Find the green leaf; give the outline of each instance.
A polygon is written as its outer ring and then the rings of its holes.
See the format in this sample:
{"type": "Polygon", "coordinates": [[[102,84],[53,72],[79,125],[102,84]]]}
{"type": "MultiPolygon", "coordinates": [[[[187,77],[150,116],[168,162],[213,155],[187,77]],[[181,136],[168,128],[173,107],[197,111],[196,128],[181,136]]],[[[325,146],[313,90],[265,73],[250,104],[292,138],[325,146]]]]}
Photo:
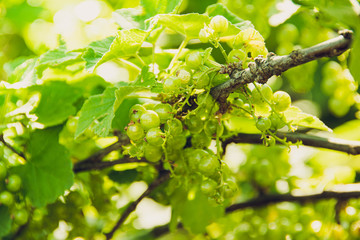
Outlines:
{"type": "Polygon", "coordinates": [[[35,67],[37,62],[37,58],[32,58],[34,59],[29,59],[15,68],[14,72],[9,76],[8,82],[12,83],[16,83],[12,85],[14,88],[18,88],[17,86],[24,88],[25,88],[32,85],[36,83],[37,78],[36,71],[35,67]],[[20,84],[15,84],[18,83],[20,84]]]}
{"type": "Polygon", "coordinates": [[[110,87],[105,89],[105,91],[101,94],[92,96],[87,99],[84,104],[80,111],[80,115],[76,131],[75,132],[75,139],[93,124],[91,128],[94,132],[96,134],[100,136],[107,136],[108,133],[111,127],[111,123],[114,117],[114,104],[116,99],[115,92],[116,88],[110,87]]]}
{"type": "Polygon", "coordinates": [[[76,114],[76,109],[73,105],[76,100],[82,95],[80,89],[75,88],[68,85],[64,82],[60,81],[50,81],[40,86],[36,86],[35,89],[41,93],[41,97],[38,105],[32,112],[38,117],[37,122],[38,122],[46,126],[46,127],[60,124],[66,120],[70,116],[76,114]]]}
{"type": "Polygon", "coordinates": [[[246,21],[240,18],[229,10],[227,7],[220,3],[216,3],[211,5],[206,8],[206,13],[211,17],[213,17],[217,15],[221,15],[228,19],[228,21],[236,27],[241,29],[245,29],[250,27],[254,28],[250,21],[246,21]]]}
{"type": "Polygon", "coordinates": [[[115,105],[114,103],[114,108],[115,110],[118,109],[127,96],[137,90],[139,90],[139,87],[131,86],[122,86],[124,87],[120,87],[115,93],[116,97],[115,105]]]}
{"type": "Polygon", "coordinates": [[[102,57],[105,53],[109,51],[111,45],[115,38],[116,37],[109,37],[102,40],[90,43],[87,49],[83,55],[82,57],[86,62],[85,66],[87,70],[91,70],[97,63],[102,57]]]}
{"type": "Polygon", "coordinates": [[[210,20],[210,19],[207,15],[203,14],[194,13],[190,13],[190,14],[179,15],[173,14],[161,14],[154,17],[154,20],[158,23],[175,31],[185,36],[186,38],[191,39],[198,38],[199,32],[204,26],[205,24],[209,24],[210,20]]]}
{"type": "Polygon", "coordinates": [[[116,23],[124,29],[133,29],[133,28],[145,30],[150,26],[146,24],[146,20],[158,14],[162,14],[171,13],[175,12],[181,4],[182,0],[140,0],[140,7],[134,8],[120,9],[116,10],[113,14],[116,23]]]}
{"type": "Polygon", "coordinates": [[[332,132],[332,130],[324,124],[321,120],[314,116],[313,115],[302,112],[298,107],[292,106],[291,107],[287,109],[284,113],[284,115],[286,119],[286,121],[290,121],[292,125],[299,126],[327,131],[332,132]]]}
{"type": "Polygon", "coordinates": [[[10,233],[11,228],[12,219],[11,221],[11,219],[9,210],[7,206],[0,206],[0,237],[3,237],[10,233]]]}
{"type": "Polygon", "coordinates": [[[146,19],[147,19],[154,16],[158,14],[162,14],[171,13],[175,12],[181,4],[182,0],[141,0],[140,3],[143,8],[144,8],[146,19]]]}
{"type": "Polygon", "coordinates": [[[124,99],[123,101],[116,111],[115,114],[114,118],[112,122],[112,127],[113,129],[117,129],[123,131],[126,126],[130,121],[129,115],[130,109],[132,106],[140,102],[139,101],[138,99],[124,99]]]}
{"type": "Polygon", "coordinates": [[[72,186],[74,179],[72,168],[72,163],[68,152],[65,147],[58,143],[58,136],[63,127],[54,127],[41,130],[36,130],[30,134],[30,140],[27,148],[30,156],[25,165],[19,166],[13,170],[18,173],[22,180],[24,189],[26,195],[32,202],[35,207],[42,207],[49,203],[53,202],[68,189],[72,186]]]}
{"type": "Polygon", "coordinates": [[[162,85],[161,83],[156,81],[156,77],[154,73],[149,71],[149,66],[144,66],[142,69],[141,74],[137,76],[136,80],[130,84],[132,85],[130,86],[134,86],[148,88],[153,92],[156,93],[160,93],[162,90],[162,85]]]}
{"type": "Polygon", "coordinates": [[[130,57],[136,55],[142,44],[145,40],[149,33],[138,29],[132,29],[128,30],[122,30],[118,32],[110,47],[109,52],[108,50],[96,64],[95,68],[101,64],[107,61],[111,60],[115,58],[125,58],[130,57]]]}
{"type": "Polygon", "coordinates": [[[224,212],[224,207],[214,202],[210,202],[207,196],[206,196],[199,191],[197,191],[193,199],[187,199],[183,205],[183,209],[181,211],[180,216],[185,228],[190,230],[194,234],[204,233],[206,230],[206,226],[216,219],[222,216],[224,212]]]}
{"type": "MultiPolygon", "coordinates": [[[[354,38],[353,36],[352,48],[350,56],[350,60],[349,69],[351,73],[355,80],[356,81],[359,83],[360,81],[360,69],[358,65],[358,64],[360,61],[360,32],[358,31],[355,36],[354,38]]],[[[359,31],[360,29],[360,28],[358,29],[359,31]]]]}
{"type": "Polygon", "coordinates": [[[39,78],[43,77],[42,76],[43,71],[50,67],[53,68],[59,68],[76,63],[82,61],[81,54],[82,56],[82,51],[77,52],[71,51],[67,51],[66,46],[65,44],[61,44],[60,47],[54,50],[49,51],[41,55],[36,65],[37,73],[39,78]]]}

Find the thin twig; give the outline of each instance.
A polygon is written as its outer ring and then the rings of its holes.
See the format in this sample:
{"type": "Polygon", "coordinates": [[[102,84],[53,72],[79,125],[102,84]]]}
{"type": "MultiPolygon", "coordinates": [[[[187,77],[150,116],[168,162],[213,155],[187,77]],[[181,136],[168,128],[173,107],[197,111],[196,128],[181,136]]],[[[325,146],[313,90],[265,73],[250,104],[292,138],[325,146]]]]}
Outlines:
{"type": "Polygon", "coordinates": [[[360,191],[324,191],[324,192],[313,194],[305,195],[301,195],[297,196],[297,195],[286,194],[280,195],[268,195],[255,198],[245,202],[235,204],[230,206],[226,209],[226,213],[230,213],[238,210],[250,207],[262,207],[271,204],[283,202],[299,202],[301,203],[312,202],[325,199],[330,199],[347,200],[351,198],[360,198],[360,191]]]}
{"type": "Polygon", "coordinates": [[[170,178],[170,176],[169,172],[167,172],[163,174],[160,174],[158,178],[153,182],[149,185],[145,192],[137,199],[129,205],[127,209],[123,212],[120,218],[113,228],[110,232],[106,234],[106,239],[111,239],[117,229],[120,228],[130,214],[135,210],[137,206],[143,198],[147,197],[154,189],[166,181],[170,178]]]}
{"type": "MultiPolygon", "coordinates": [[[[360,155],[360,141],[354,141],[346,140],[335,138],[326,138],[307,134],[299,133],[279,133],[275,134],[280,138],[286,138],[286,140],[294,143],[298,142],[302,142],[303,145],[328,149],[344,152],[353,155],[360,155]]],[[[262,135],[260,134],[247,134],[241,133],[224,140],[222,143],[224,150],[229,143],[241,143],[262,144],[264,139],[261,139],[262,135]]]]}
{"type": "MultiPolygon", "coordinates": [[[[318,59],[324,57],[331,57],[339,55],[350,48],[352,35],[351,31],[347,30],[342,32],[340,36],[305,49],[296,50],[287,55],[281,56],[277,56],[273,53],[269,53],[266,59],[260,56],[255,58],[255,62],[251,62],[246,69],[237,68],[228,70],[225,72],[229,72],[230,79],[227,81],[219,85],[212,88],[210,94],[222,105],[226,106],[226,100],[228,95],[243,85],[252,82],[266,83],[269,78],[274,75],[279,75],[289,69],[296,66],[318,59]]],[[[226,107],[223,108],[222,112],[226,111],[226,107]]]]}
{"type": "Polygon", "coordinates": [[[129,144],[129,139],[126,135],[122,134],[119,134],[118,137],[118,141],[105,148],[100,150],[89,157],[75,164],[74,169],[78,168],[82,168],[79,166],[90,166],[92,163],[99,162],[107,155],[113,151],[117,150],[121,148],[121,146],[129,144]]]}
{"type": "Polygon", "coordinates": [[[82,161],[75,164],[73,168],[74,173],[77,173],[86,171],[97,170],[101,170],[110,167],[120,164],[133,163],[147,163],[149,162],[144,159],[142,159],[132,158],[128,156],[124,156],[123,158],[115,160],[109,161],[95,161],[97,162],[82,161]]]}
{"type": "MultiPolygon", "coordinates": [[[[331,190],[333,191],[324,191],[320,193],[311,194],[303,195],[279,194],[273,195],[263,195],[245,202],[234,204],[226,208],[225,211],[226,213],[230,213],[247,208],[252,207],[262,207],[266,206],[270,204],[274,204],[282,202],[297,202],[301,203],[314,202],[321,200],[336,199],[343,202],[352,198],[360,198],[360,192],[353,189],[359,189],[358,184],[347,184],[347,185],[340,186],[342,190],[340,191],[331,190]]],[[[150,234],[154,237],[157,238],[169,232],[169,226],[168,224],[160,226],[153,229],[150,234]]],[[[179,229],[183,227],[180,222],[177,227],[179,229]]]]}
{"type": "Polygon", "coordinates": [[[15,148],[5,141],[3,134],[1,134],[0,137],[0,143],[1,141],[4,145],[5,146],[11,150],[13,152],[24,159],[25,161],[26,159],[25,155],[21,152],[17,151],[15,148]]]}

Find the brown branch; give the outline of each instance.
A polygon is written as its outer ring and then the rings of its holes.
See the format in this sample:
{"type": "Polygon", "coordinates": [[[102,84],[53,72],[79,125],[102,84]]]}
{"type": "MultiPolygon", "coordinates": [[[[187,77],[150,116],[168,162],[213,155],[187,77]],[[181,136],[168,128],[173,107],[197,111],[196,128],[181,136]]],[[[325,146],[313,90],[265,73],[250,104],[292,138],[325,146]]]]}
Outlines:
{"type": "Polygon", "coordinates": [[[262,207],[271,204],[283,202],[299,202],[301,203],[312,202],[325,199],[335,199],[343,201],[352,198],[360,198],[360,191],[325,191],[320,193],[315,194],[303,195],[293,195],[289,194],[277,195],[270,195],[258,197],[245,202],[235,204],[230,206],[226,209],[226,213],[230,213],[238,210],[250,207],[262,207]]]}
{"type": "MultiPolygon", "coordinates": [[[[335,138],[326,138],[307,134],[299,133],[279,133],[275,134],[282,139],[286,138],[286,140],[295,143],[301,141],[303,145],[314,147],[329,149],[344,152],[353,155],[360,155],[360,141],[354,141],[346,140],[335,138]]],[[[264,139],[261,139],[262,135],[260,134],[247,134],[241,133],[224,140],[222,144],[224,150],[229,143],[241,143],[262,144],[264,139]]]]}
{"type": "Polygon", "coordinates": [[[241,86],[255,81],[261,83],[266,83],[269,78],[274,75],[278,75],[293,67],[324,57],[330,57],[337,56],[349,49],[351,44],[352,32],[347,30],[340,33],[341,35],[337,37],[305,49],[296,50],[287,55],[281,56],[277,56],[273,53],[269,53],[267,58],[259,57],[255,57],[255,62],[249,63],[248,68],[244,69],[237,68],[231,71],[229,80],[219,85],[212,88],[210,93],[214,98],[218,100],[220,104],[226,104],[227,96],[241,86]]]}
{"type": "Polygon", "coordinates": [[[118,136],[118,141],[105,148],[100,150],[94,154],[82,161],[83,162],[93,162],[100,161],[107,155],[113,151],[116,150],[120,149],[121,147],[122,146],[130,143],[129,140],[129,139],[126,135],[122,134],[118,136]]]}
{"type": "Polygon", "coordinates": [[[21,157],[25,160],[26,160],[26,159],[25,155],[21,152],[17,151],[15,148],[5,141],[3,134],[1,134],[0,137],[0,143],[1,141],[4,145],[5,146],[9,149],[14,153],[21,157]]]}
{"type": "Polygon", "coordinates": [[[148,163],[149,162],[144,159],[142,159],[132,158],[128,156],[124,156],[123,158],[115,160],[109,161],[95,161],[97,162],[82,161],[75,164],[73,168],[74,173],[76,173],[93,170],[101,170],[110,167],[120,164],[133,163],[139,163],[144,162],[148,163]]]}
{"type": "Polygon", "coordinates": [[[137,206],[143,198],[147,197],[154,189],[166,181],[170,178],[170,174],[171,173],[167,172],[166,173],[160,174],[158,178],[153,182],[149,185],[145,192],[137,199],[129,205],[125,211],[122,214],[120,218],[113,228],[110,232],[106,234],[106,239],[111,239],[113,236],[116,230],[121,227],[121,226],[125,221],[130,214],[135,210],[137,206]]]}
{"type": "MultiPolygon", "coordinates": [[[[320,193],[304,195],[279,194],[273,195],[263,195],[259,197],[240,203],[234,204],[226,208],[225,211],[227,213],[231,213],[235,211],[240,210],[251,207],[263,207],[272,204],[283,202],[295,202],[304,203],[313,202],[321,200],[332,199],[336,199],[342,202],[352,198],[360,198],[360,191],[355,191],[352,189],[359,189],[359,186],[354,187],[350,186],[356,184],[348,184],[340,187],[343,189],[340,191],[325,191],[320,193]],[[351,190],[346,190],[349,185],[351,190]]],[[[153,237],[159,237],[169,232],[169,227],[167,223],[166,225],[160,226],[153,229],[150,233],[153,237]]],[[[177,227],[181,228],[183,227],[180,222],[177,227]]]]}
{"type": "Polygon", "coordinates": [[[128,157],[125,157],[121,159],[114,161],[110,161],[102,162],[101,160],[107,155],[113,151],[120,149],[123,145],[129,144],[129,139],[126,135],[122,134],[118,134],[118,141],[105,148],[100,150],[89,157],[81,161],[76,163],[73,168],[74,172],[78,172],[90,170],[100,170],[104,168],[112,166],[121,163],[130,162],[134,162],[136,161],[128,157]]]}

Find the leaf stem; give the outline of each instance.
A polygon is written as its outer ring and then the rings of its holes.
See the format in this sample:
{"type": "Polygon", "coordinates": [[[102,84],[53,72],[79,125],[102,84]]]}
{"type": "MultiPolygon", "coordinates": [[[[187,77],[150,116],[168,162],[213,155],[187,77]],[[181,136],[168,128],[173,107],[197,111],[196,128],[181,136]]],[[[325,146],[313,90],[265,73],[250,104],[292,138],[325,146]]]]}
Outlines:
{"type": "Polygon", "coordinates": [[[171,69],[177,60],[180,55],[181,52],[185,47],[189,41],[190,40],[189,38],[185,38],[179,47],[177,52],[172,59],[169,65],[168,69],[171,69]]]}

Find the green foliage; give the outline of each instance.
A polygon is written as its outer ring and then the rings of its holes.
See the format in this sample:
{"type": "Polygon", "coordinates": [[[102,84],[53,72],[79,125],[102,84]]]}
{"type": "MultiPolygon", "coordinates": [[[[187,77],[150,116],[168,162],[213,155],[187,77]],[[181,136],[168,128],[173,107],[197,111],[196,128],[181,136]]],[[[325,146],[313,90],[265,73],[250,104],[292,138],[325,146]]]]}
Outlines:
{"type": "Polygon", "coordinates": [[[30,134],[31,141],[28,147],[29,154],[31,157],[27,163],[21,166],[16,167],[15,171],[18,173],[21,178],[24,185],[24,189],[25,193],[36,207],[41,207],[53,202],[67,189],[68,189],[72,186],[74,177],[70,157],[65,147],[64,147],[58,143],[58,135],[61,130],[61,127],[54,127],[41,130],[37,130],[30,134]]]}

